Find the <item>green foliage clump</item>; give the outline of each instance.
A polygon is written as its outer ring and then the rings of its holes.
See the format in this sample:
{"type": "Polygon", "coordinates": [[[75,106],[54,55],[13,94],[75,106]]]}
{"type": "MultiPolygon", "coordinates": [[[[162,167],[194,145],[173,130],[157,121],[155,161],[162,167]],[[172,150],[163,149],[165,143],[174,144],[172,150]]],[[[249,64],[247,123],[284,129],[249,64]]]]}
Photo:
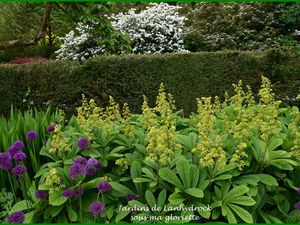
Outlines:
{"type": "Polygon", "coordinates": [[[9,212],[23,211],[26,215],[26,222],[102,223],[134,222],[161,223],[206,221],[236,223],[299,223],[300,185],[300,134],[299,130],[300,114],[298,107],[280,107],[280,101],[275,99],[270,80],[262,76],[262,83],[258,94],[259,98],[255,100],[250,87],[244,88],[242,82],[235,84],[233,94],[225,94],[223,101],[216,97],[203,97],[198,99],[197,112],[189,117],[183,117],[176,110],[173,97],[165,91],[164,85],[160,86],[155,106],[150,107],[145,96],[141,114],[131,114],[126,104],[123,108],[111,97],[108,107],[98,107],[93,99],[89,100],[83,96],[82,105],[77,108],[77,115],[71,117],[68,123],[57,124],[47,143],[42,146],[39,154],[47,157],[47,161],[31,179],[30,188],[26,189],[28,197],[14,205],[9,212]],[[32,194],[37,190],[47,197],[38,197],[32,194]],[[93,208],[94,203],[101,204],[101,210],[93,208]]]}

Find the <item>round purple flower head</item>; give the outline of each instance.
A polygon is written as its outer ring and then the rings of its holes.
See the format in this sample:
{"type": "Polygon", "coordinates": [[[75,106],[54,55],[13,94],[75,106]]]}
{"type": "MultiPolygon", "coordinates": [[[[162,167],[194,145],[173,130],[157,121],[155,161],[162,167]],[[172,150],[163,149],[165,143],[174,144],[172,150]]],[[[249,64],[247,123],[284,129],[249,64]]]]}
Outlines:
{"type": "Polygon", "coordinates": [[[72,163],[74,164],[70,167],[69,171],[69,175],[71,179],[74,179],[81,175],[85,174],[86,172],[86,170],[85,166],[78,163],[72,163]]]}
{"type": "Polygon", "coordinates": [[[97,169],[99,169],[103,168],[103,166],[98,160],[94,158],[90,158],[87,162],[87,164],[93,166],[97,169]]]}
{"type": "Polygon", "coordinates": [[[22,175],[27,169],[24,165],[19,165],[15,166],[12,170],[12,172],[14,176],[18,176],[21,177],[22,175]]]}
{"type": "Polygon", "coordinates": [[[25,219],[25,215],[22,211],[18,211],[16,212],[15,212],[9,215],[7,222],[10,223],[23,223],[25,219]]]}
{"type": "Polygon", "coordinates": [[[48,196],[47,193],[41,190],[37,190],[35,193],[35,197],[39,199],[43,200],[47,199],[48,196]]]}
{"type": "Polygon", "coordinates": [[[26,158],[26,154],[25,153],[20,151],[21,152],[17,152],[13,157],[13,158],[16,162],[20,162],[25,160],[26,158]]]}
{"type": "Polygon", "coordinates": [[[27,134],[27,139],[29,140],[33,140],[37,138],[38,134],[36,131],[32,130],[33,131],[29,131],[27,134]]]}
{"type": "Polygon", "coordinates": [[[22,150],[20,150],[17,148],[13,146],[10,146],[7,150],[8,155],[12,158],[13,158],[15,154],[21,151],[22,150]]]}
{"type": "Polygon", "coordinates": [[[105,209],[105,205],[101,202],[99,201],[97,201],[95,202],[90,205],[89,212],[93,214],[94,215],[99,215],[103,213],[105,209]]]}
{"type": "Polygon", "coordinates": [[[96,168],[90,165],[87,165],[86,168],[86,174],[88,175],[92,175],[96,173],[96,168]]]}
{"type": "Polygon", "coordinates": [[[22,151],[25,146],[24,142],[20,140],[18,140],[14,142],[13,147],[21,151],[21,149],[22,151]]]}
{"type": "Polygon", "coordinates": [[[300,211],[300,201],[299,201],[294,205],[295,209],[296,209],[300,211]]]}
{"type": "Polygon", "coordinates": [[[127,201],[136,200],[137,200],[139,196],[134,194],[130,194],[128,195],[127,196],[127,201]]]}
{"type": "Polygon", "coordinates": [[[76,191],[74,190],[69,189],[65,189],[63,193],[63,196],[66,197],[71,198],[76,196],[76,191]]]}
{"type": "Polygon", "coordinates": [[[77,141],[77,145],[80,150],[84,150],[88,148],[89,144],[89,140],[87,138],[83,137],[81,139],[80,137],[77,141]]]}
{"type": "Polygon", "coordinates": [[[47,131],[50,132],[54,132],[55,130],[55,126],[53,123],[51,126],[50,124],[47,128],[47,131]]]}
{"type": "Polygon", "coordinates": [[[97,189],[99,192],[104,193],[112,190],[112,186],[110,185],[108,181],[103,181],[98,185],[97,189]]]}
{"type": "Polygon", "coordinates": [[[0,169],[4,170],[8,170],[12,168],[12,164],[9,156],[7,153],[0,153],[0,169]]]}
{"type": "Polygon", "coordinates": [[[84,166],[87,164],[87,159],[81,156],[79,156],[74,160],[73,164],[77,164],[76,163],[81,165],[84,166]]]}

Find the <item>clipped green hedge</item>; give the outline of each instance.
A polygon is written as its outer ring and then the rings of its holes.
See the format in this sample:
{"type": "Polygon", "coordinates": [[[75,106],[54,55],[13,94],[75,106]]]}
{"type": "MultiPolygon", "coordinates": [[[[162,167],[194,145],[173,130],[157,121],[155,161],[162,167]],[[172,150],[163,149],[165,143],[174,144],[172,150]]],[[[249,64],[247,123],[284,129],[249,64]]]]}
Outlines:
{"type": "Polygon", "coordinates": [[[268,52],[238,52],[227,51],[223,52],[210,52],[150,55],[103,56],[88,60],[82,63],[76,62],[55,61],[17,65],[0,65],[0,113],[8,112],[12,103],[20,109],[24,109],[28,106],[28,102],[33,101],[36,106],[41,108],[49,105],[62,107],[71,113],[80,103],[82,92],[89,98],[95,98],[101,104],[106,104],[110,94],[120,103],[128,102],[133,112],[139,112],[142,104],[144,94],[154,103],[160,83],[165,83],[167,91],[173,94],[177,104],[178,109],[183,109],[186,114],[196,110],[196,97],[222,95],[226,91],[232,91],[232,83],[236,83],[240,80],[252,87],[254,92],[260,87],[260,75],[269,76],[275,84],[275,89],[282,95],[297,96],[300,85],[300,57],[292,56],[287,57],[268,52]],[[32,91],[26,96],[29,87],[32,91]]]}

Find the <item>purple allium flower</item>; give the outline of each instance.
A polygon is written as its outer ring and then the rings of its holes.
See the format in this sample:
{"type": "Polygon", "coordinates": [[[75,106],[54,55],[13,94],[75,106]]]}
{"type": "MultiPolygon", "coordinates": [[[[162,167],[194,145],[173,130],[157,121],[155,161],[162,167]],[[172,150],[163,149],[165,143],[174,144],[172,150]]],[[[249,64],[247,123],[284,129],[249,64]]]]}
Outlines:
{"type": "Polygon", "coordinates": [[[131,194],[127,195],[127,199],[126,197],[127,201],[136,200],[137,200],[139,196],[134,194],[131,194]]]}
{"type": "Polygon", "coordinates": [[[87,159],[81,156],[79,156],[74,160],[73,164],[77,164],[76,163],[81,165],[84,166],[87,164],[87,159]]]}
{"type": "Polygon", "coordinates": [[[72,163],[74,164],[70,167],[69,171],[69,175],[71,179],[74,179],[81,175],[86,173],[86,169],[85,166],[82,165],[78,163],[72,163]]]}
{"type": "Polygon", "coordinates": [[[33,140],[37,138],[38,134],[36,131],[32,130],[33,131],[29,131],[27,134],[27,139],[29,140],[33,140]]]}
{"type": "Polygon", "coordinates": [[[22,151],[25,146],[24,142],[20,140],[18,140],[14,142],[13,147],[14,147],[19,150],[21,151],[21,149],[22,151]]]}
{"type": "Polygon", "coordinates": [[[80,137],[77,141],[77,145],[80,150],[84,150],[88,148],[89,144],[89,140],[87,138],[83,137],[81,139],[80,137]]]}
{"type": "Polygon", "coordinates": [[[8,170],[12,168],[12,165],[10,157],[7,153],[0,153],[0,169],[4,170],[8,170]]]}
{"type": "Polygon", "coordinates": [[[90,158],[87,162],[87,164],[93,166],[97,169],[99,169],[103,168],[103,166],[98,160],[94,158],[90,158]]]}
{"type": "Polygon", "coordinates": [[[66,197],[71,198],[76,196],[76,191],[74,190],[69,189],[65,189],[63,192],[63,196],[66,197]]]}
{"type": "Polygon", "coordinates": [[[104,193],[112,190],[112,186],[110,185],[108,181],[104,181],[100,182],[100,183],[97,188],[99,192],[104,193]]]}
{"type": "Polygon", "coordinates": [[[130,201],[132,200],[136,200],[140,197],[138,195],[130,194],[126,196],[128,197],[126,198],[128,203],[130,201]]]}
{"type": "Polygon", "coordinates": [[[76,196],[80,196],[84,194],[84,190],[82,189],[77,189],[79,190],[75,190],[75,194],[76,196]]]}
{"type": "Polygon", "coordinates": [[[300,201],[296,202],[298,203],[295,203],[294,207],[296,207],[294,208],[300,211],[300,201]]]}
{"type": "Polygon", "coordinates": [[[16,166],[12,169],[12,171],[13,175],[21,177],[19,176],[23,176],[21,175],[28,169],[23,165],[18,165],[16,166]]]}
{"type": "Polygon", "coordinates": [[[47,128],[47,131],[50,132],[54,132],[55,130],[55,126],[53,123],[51,126],[50,124],[47,128]]]}
{"type": "Polygon", "coordinates": [[[96,173],[96,168],[94,166],[88,165],[86,167],[86,174],[88,175],[92,175],[96,173]]]}
{"type": "Polygon", "coordinates": [[[10,223],[23,223],[25,219],[25,215],[22,211],[18,211],[16,212],[15,212],[9,215],[7,222],[10,223]]]}
{"type": "Polygon", "coordinates": [[[35,197],[39,199],[43,200],[47,199],[48,195],[47,193],[41,190],[37,190],[35,193],[35,197]]]}
{"type": "Polygon", "coordinates": [[[103,213],[105,209],[105,205],[101,202],[99,201],[97,201],[95,202],[90,205],[89,212],[93,214],[94,215],[99,215],[103,213]]]}
{"type": "Polygon", "coordinates": [[[20,151],[21,152],[17,152],[13,157],[13,158],[16,162],[20,162],[25,160],[26,158],[26,154],[25,153],[20,151]]]}
{"type": "Polygon", "coordinates": [[[17,148],[13,146],[10,146],[7,151],[8,155],[12,158],[13,158],[15,154],[21,151],[22,150],[20,150],[17,148]]]}

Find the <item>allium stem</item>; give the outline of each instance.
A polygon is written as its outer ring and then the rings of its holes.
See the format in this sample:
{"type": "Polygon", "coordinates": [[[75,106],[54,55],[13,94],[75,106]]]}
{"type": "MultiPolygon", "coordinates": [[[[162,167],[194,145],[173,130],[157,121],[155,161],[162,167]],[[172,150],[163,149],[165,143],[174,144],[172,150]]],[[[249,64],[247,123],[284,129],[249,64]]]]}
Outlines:
{"type": "Polygon", "coordinates": [[[12,181],[9,173],[8,174],[9,181],[11,188],[12,193],[13,191],[13,194],[14,198],[16,204],[17,202],[15,191],[13,187],[12,181]]]}
{"type": "Polygon", "coordinates": [[[80,223],[82,223],[82,198],[80,194],[79,199],[79,213],[80,219],[80,223]]]}

